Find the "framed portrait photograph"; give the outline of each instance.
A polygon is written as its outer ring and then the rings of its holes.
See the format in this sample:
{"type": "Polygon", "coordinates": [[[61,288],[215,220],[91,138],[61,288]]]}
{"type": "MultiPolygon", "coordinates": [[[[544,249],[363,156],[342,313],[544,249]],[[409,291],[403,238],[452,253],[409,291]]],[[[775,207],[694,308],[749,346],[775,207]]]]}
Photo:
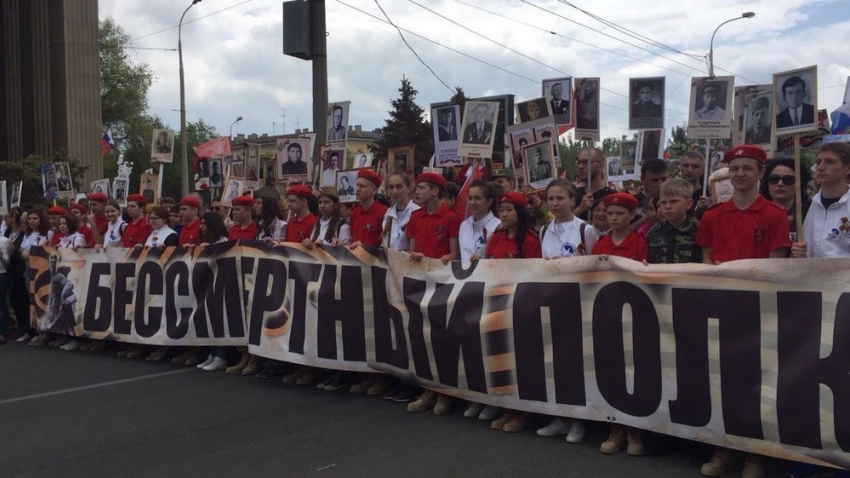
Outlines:
{"type": "Polygon", "coordinates": [[[629,129],[635,130],[650,129],[664,129],[664,121],[665,77],[648,77],[644,78],[629,78],[630,91],[629,108],[629,129]]]}
{"type": "Polygon", "coordinates": [[[691,85],[688,127],[688,136],[692,138],[707,139],[727,139],[731,137],[733,111],[732,104],[734,89],[734,76],[725,76],[712,78],[706,77],[691,78],[691,85]]]}
{"type": "Polygon", "coordinates": [[[4,179],[4,181],[0,181],[0,214],[4,215],[8,213],[9,208],[8,204],[7,187],[7,183],[4,179]]]}
{"type": "Polygon", "coordinates": [[[459,146],[458,154],[463,157],[480,158],[491,158],[496,134],[496,126],[499,107],[499,102],[477,101],[466,101],[463,119],[463,132],[459,146]]]}
{"type": "Polygon", "coordinates": [[[541,123],[533,127],[535,142],[544,141],[550,141],[552,146],[552,155],[556,164],[560,164],[560,161],[558,147],[558,137],[556,125],[545,120],[542,120],[541,123]]]}
{"type": "Polygon", "coordinates": [[[245,179],[245,164],[244,160],[233,160],[230,164],[229,176],[238,179],[245,179]]]}
{"type": "Polygon", "coordinates": [[[458,154],[460,109],[459,105],[447,105],[449,106],[432,107],[431,112],[435,150],[435,165],[438,167],[450,167],[462,165],[462,158],[458,154]]]}
{"type": "Polygon", "coordinates": [[[600,83],[600,78],[575,78],[575,94],[574,98],[575,124],[575,133],[576,139],[586,141],[600,141],[599,117],[600,111],[599,97],[600,83]]]}
{"type": "Polygon", "coordinates": [[[347,139],[347,132],[348,126],[350,101],[345,101],[328,104],[327,135],[327,143],[329,144],[342,142],[343,144],[347,139]]]}
{"type": "Polygon", "coordinates": [[[571,77],[563,77],[561,78],[544,79],[542,82],[542,96],[546,97],[551,113],[554,115],[556,124],[570,128],[573,126],[573,116],[571,107],[573,98],[573,86],[571,77]]]}
{"type": "Polygon", "coordinates": [[[525,183],[529,185],[536,190],[543,190],[556,177],[557,173],[556,163],[552,154],[552,144],[551,139],[530,144],[522,149],[522,154],[525,165],[524,171],[525,179],[525,183]]]}
{"type": "Polygon", "coordinates": [[[620,152],[621,166],[624,171],[633,170],[637,169],[637,141],[632,140],[630,141],[623,141],[620,145],[620,152]]]}
{"type": "Polygon", "coordinates": [[[224,191],[222,195],[222,200],[225,204],[230,205],[232,200],[237,197],[243,194],[245,180],[235,179],[229,178],[226,183],[224,191]]]}
{"type": "Polygon", "coordinates": [[[221,188],[223,184],[224,178],[222,163],[222,158],[218,157],[210,158],[209,165],[210,169],[209,182],[209,187],[214,188],[221,188]]]}
{"type": "Polygon", "coordinates": [[[512,125],[507,128],[508,132],[508,145],[511,157],[511,163],[508,165],[513,168],[516,172],[524,166],[524,161],[522,157],[522,149],[535,141],[534,136],[534,132],[532,128],[519,124],[521,125],[512,125]]]}
{"type": "Polygon", "coordinates": [[[635,166],[634,162],[624,166],[622,158],[618,156],[606,157],[607,181],[616,182],[634,180],[639,180],[640,175],[635,166]]]}
{"type": "Polygon", "coordinates": [[[245,152],[245,160],[246,164],[245,179],[251,181],[259,181],[260,175],[260,149],[259,145],[248,145],[245,152]]]}
{"type": "Polygon", "coordinates": [[[773,103],[774,111],[773,126],[774,136],[817,130],[817,65],[773,74],[773,103]]]}
{"type": "Polygon", "coordinates": [[[311,156],[309,140],[300,138],[297,139],[291,138],[277,140],[279,180],[288,183],[301,183],[309,181],[309,173],[308,164],[311,156]]]}
{"type": "Polygon", "coordinates": [[[661,159],[663,156],[663,141],[664,130],[643,130],[639,131],[637,143],[637,163],[642,165],[642,161],[650,159],[661,159]]]}
{"type": "Polygon", "coordinates": [[[109,179],[100,179],[91,182],[89,192],[92,193],[101,193],[106,194],[108,198],[110,196],[109,179]]]}
{"type": "Polygon", "coordinates": [[[54,163],[53,166],[57,189],[57,198],[74,198],[74,189],[70,171],[69,163],[54,163]]]}
{"type": "Polygon", "coordinates": [[[772,144],[772,129],[773,93],[771,88],[766,91],[760,91],[744,100],[744,144],[761,145],[765,150],[769,149],[772,144]]]}
{"type": "Polygon", "coordinates": [[[139,190],[141,195],[147,200],[148,204],[155,205],[158,199],[157,192],[159,176],[158,174],[141,173],[140,178],[140,186],[139,190]]]}
{"type": "Polygon", "coordinates": [[[339,196],[340,203],[352,203],[357,201],[356,194],[356,185],[358,173],[361,169],[369,169],[367,168],[360,168],[356,169],[337,170],[334,186],[336,186],[339,196]]]}
{"type": "Polygon", "coordinates": [[[374,154],[370,152],[365,152],[359,151],[352,154],[351,163],[350,165],[347,164],[347,169],[369,168],[373,167],[374,154]]]}
{"type": "Polygon", "coordinates": [[[405,147],[391,148],[388,152],[388,167],[390,174],[394,171],[399,170],[406,172],[409,176],[413,177],[415,166],[415,148],[412,146],[405,147]]]}
{"type": "Polygon", "coordinates": [[[129,178],[117,177],[113,179],[112,186],[112,193],[111,197],[117,201],[124,206],[126,205],[126,198],[128,194],[129,178]]]}
{"type": "Polygon", "coordinates": [[[196,173],[198,178],[208,178],[210,174],[209,162],[209,158],[200,158],[196,163],[196,173]]]}
{"type": "Polygon", "coordinates": [[[173,154],[175,134],[173,130],[167,129],[154,129],[151,146],[151,159],[156,162],[171,163],[173,160],[173,154]]]}
{"type": "Polygon", "coordinates": [[[22,189],[23,181],[18,182],[13,184],[11,194],[9,205],[9,208],[20,207],[21,203],[22,193],[22,189]]]}
{"type": "Polygon", "coordinates": [[[276,184],[278,179],[277,175],[279,170],[278,165],[278,159],[275,157],[264,157],[260,158],[261,166],[261,171],[260,184],[270,187],[272,187],[276,184]]]}
{"type": "Polygon", "coordinates": [[[772,119],[773,113],[772,108],[773,100],[771,83],[764,85],[755,85],[735,86],[734,91],[733,116],[734,122],[732,130],[732,145],[737,146],[745,143],[745,129],[747,125],[747,107],[757,96],[768,95],[771,108],[767,113],[767,120],[768,136],[772,135],[772,119]]]}
{"type": "MultiPolygon", "coordinates": [[[[55,172],[54,165],[50,163],[46,163],[41,165],[41,175],[44,199],[48,200],[52,200],[57,197],[58,189],[55,172]]],[[[72,193],[71,197],[73,197],[72,193]]]]}
{"type": "Polygon", "coordinates": [[[548,118],[553,116],[551,108],[551,102],[544,97],[541,97],[526,101],[516,103],[517,113],[519,117],[519,123],[524,123],[544,118],[548,118]]]}
{"type": "Polygon", "coordinates": [[[345,148],[326,148],[323,150],[322,165],[322,170],[320,183],[320,187],[335,186],[337,178],[337,172],[346,168],[344,165],[346,157],[346,152],[345,148]]]}

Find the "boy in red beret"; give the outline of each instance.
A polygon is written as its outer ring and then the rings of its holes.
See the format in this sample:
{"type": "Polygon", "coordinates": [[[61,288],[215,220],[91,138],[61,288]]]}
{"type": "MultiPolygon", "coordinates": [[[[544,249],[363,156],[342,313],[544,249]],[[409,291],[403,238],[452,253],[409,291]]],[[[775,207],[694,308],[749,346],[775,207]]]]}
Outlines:
{"type": "Polygon", "coordinates": [[[291,212],[287,226],[285,237],[286,242],[302,243],[305,239],[309,238],[312,230],[318,218],[311,212],[309,206],[309,198],[313,196],[313,192],[308,186],[302,185],[296,185],[291,187],[287,190],[289,210],[291,212]]]}
{"type": "MultiPolygon", "coordinates": [[[[440,259],[444,264],[459,258],[458,234],[461,218],[440,202],[445,190],[446,181],[441,175],[434,173],[421,173],[417,178],[415,190],[415,201],[421,208],[412,213],[405,232],[410,241],[409,251],[411,259],[419,262],[425,257],[440,259]]],[[[451,397],[427,390],[418,399],[408,405],[408,411],[419,412],[433,408],[435,415],[450,414],[453,404],[451,397]]]]}
{"type": "Polygon", "coordinates": [[[199,211],[201,207],[201,202],[196,196],[189,196],[182,199],[179,203],[179,210],[180,218],[183,224],[179,237],[179,245],[183,246],[188,245],[200,245],[200,224],[199,211]]]}
{"type": "Polygon", "coordinates": [[[69,213],[62,206],[53,206],[48,209],[47,213],[50,223],[50,227],[53,233],[50,237],[50,245],[57,247],[60,240],[63,236],[58,227],[60,218],[69,213]]]}
{"type": "MultiPolygon", "coordinates": [[[[605,254],[632,259],[638,261],[645,261],[648,256],[648,247],[644,239],[630,229],[630,225],[635,216],[635,210],[638,206],[638,200],[630,194],[621,192],[605,196],[603,200],[606,207],[606,214],[610,230],[597,241],[592,250],[593,255],[605,254]]],[[[645,448],[642,442],[640,429],[628,428],[613,423],[609,428],[609,437],[600,447],[600,452],[606,454],[615,454],[619,452],[623,444],[627,442],[627,453],[631,456],[641,456],[645,454],[645,448]]]]}
{"type": "Polygon", "coordinates": [[[122,245],[126,248],[131,248],[138,244],[144,244],[151,233],[152,229],[146,218],[144,213],[147,201],[141,194],[129,194],[126,199],[127,202],[126,211],[130,219],[125,226],[122,236],[122,245]]]}
{"type": "Polygon", "coordinates": [[[93,193],[88,196],[91,213],[88,217],[88,221],[92,228],[91,230],[93,241],[88,244],[91,248],[96,244],[103,244],[103,239],[108,228],[109,221],[104,212],[105,206],[108,199],[107,195],[103,193],[93,193]]]}
{"type": "Polygon", "coordinates": [[[228,240],[251,240],[256,239],[257,233],[257,228],[252,216],[255,200],[252,196],[245,195],[234,198],[231,202],[232,210],[232,215],[234,222],[234,226],[228,231],[228,240]]]}
{"type": "Polygon", "coordinates": [[[374,200],[376,193],[381,184],[381,178],[376,172],[370,169],[361,169],[358,173],[355,194],[359,203],[350,210],[349,217],[353,239],[352,248],[361,245],[368,245],[377,246],[381,245],[383,218],[388,208],[374,200]]]}
{"type": "Polygon", "coordinates": [[[602,236],[593,247],[592,254],[597,255],[605,254],[628,258],[633,260],[642,261],[647,259],[648,253],[648,248],[645,240],[630,230],[630,224],[635,216],[635,210],[638,206],[638,202],[634,196],[621,192],[605,196],[603,201],[606,207],[606,215],[610,229],[608,233],[602,236]]]}
{"type": "MultiPolygon", "coordinates": [[[[767,200],[759,194],[759,180],[763,175],[766,153],[762,148],[752,145],[741,145],[726,151],[723,161],[729,164],[729,173],[733,188],[732,200],[710,207],[705,213],[698,227],[696,242],[703,249],[703,263],[714,264],[741,259],[780,258],[788,257],[791,245],[786,209],[767,200]]],[[[729,449],[717,448],[710,461],[702,465],[701,473],[706,476],[722,476],[728,473],[733,463],[737,461],[734,453],[729,449]]],[[[745,478],[765,476],[761,456],[746,453],[742,474],[745,478]]]]}

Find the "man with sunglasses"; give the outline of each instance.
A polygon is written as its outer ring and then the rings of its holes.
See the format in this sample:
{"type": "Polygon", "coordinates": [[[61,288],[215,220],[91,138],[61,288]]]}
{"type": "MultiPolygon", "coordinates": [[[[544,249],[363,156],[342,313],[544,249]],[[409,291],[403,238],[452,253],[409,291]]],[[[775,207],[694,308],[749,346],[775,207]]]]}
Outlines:
{"type": "Polygon", "coordinates": [[[576,189],[575,204],[573,209],[573,213],[583,220],[588,220],[588,212],[597,201],[606,196],[616,192],[614,189],[608,188],[605,182],[604,167],[605,169],[605,157],[603,151],[597,148],[593,148],[589,150],[585,149],[580,152],[576,162],[576,177],[581,178],[587,178],[588,167],[591,167],[591,184],[589,189],[585,186],[576,189]],[[589,156],[593,159],[589,161],[589,156]]]}
{"type": "Polygon", "coordinates": [[[822,146],[816,155],[814,177],[820,186],[820,190],[812,200],[811,207],[803,225],[803,238],[806,242],[795,242],[792,246],[792,258],[850,258],[850,223],[847,219],[850,215],[850,188],[847,183],[847,179],[850,174],[850,145],[843,143],[827,143],[822,146]]]}

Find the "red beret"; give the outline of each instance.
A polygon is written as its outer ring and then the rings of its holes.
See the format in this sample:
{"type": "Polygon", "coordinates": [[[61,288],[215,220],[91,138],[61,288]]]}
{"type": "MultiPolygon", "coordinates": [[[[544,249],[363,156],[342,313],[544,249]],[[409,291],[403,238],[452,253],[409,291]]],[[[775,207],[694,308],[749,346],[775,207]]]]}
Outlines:
{"type": "Polygon", "coordinates": [[[179,201],[179,207],[184,205],[200,209],[201,205],[200,201],[197,197],[193,196],[187,196],[179,201]]]}
{"type": "Polygon", "coordinates": [[[255,203],[255,199],[249,195],[242,195],[244,196],[239,196],[235,198],[231,201],[231,205],[234,206],[253,207],[255,203]]]}
{"type": "Polygon", "coordinates": [[[47,212],[48,215],[55,215],[62,216],[67,215],[68,211],[62,207],[58,206],[54,206],[50,208],[49,208],[47,212]]]}
{"type": "Polygon", "coordinates": [[[638,202],[636,198],[630,194],[622,192],[618,193],[614,193],[604,197],[603,201],[606,206],[613,205],[621,206],[626,208],[631,211],[636,209],[638,206],[638,202]]]}
{"type": "Polygon", "coordinates": [[[445,178],[441,175],[436,173],[430,172],[425,172],[420,174],[417,178],[417,182],[427,182],[441,187],[442,188],[446,188],[447,183],[445,178]]]}
{"type": "Polygon", "coordinates": [[[97,193],[92,193],[88,195],[88,199],[91,201],[104,203],[107,202],[108,198],[106,194],[99,192],[95,192],[97,193]]]}
{"type": "Polygon", "coordinates": [[[361,169],[358,173],[358,179],[361,178],[366,179],[371,182],[377,187],[380,187],[382,181],[379,175],[374,171],[370,169],[361,169]]]}
{"type": "Polygon", "coordinates": [[[288,195],[292,195],[299,196],[307,198],[312,196],[312,190],[308,186],[302,185],[295,185],[288,188],[287,193],[288,195]]]}
{"type": "Polygon", "coordinates": [[[76,210],[82,213],[82,214],[86,214],[88,213],[88,209],[84,206],[80,204],[73,204],[69,206],[70,211],[71,210],[76,210]]]}
{"type": "Polygon", "coordinates": [[[528,201],[525,195],[516,191],[512,191],[499,196],[498,201],[499,204],[506,202],[508,202],[520,207],[527,208],[528,206],[528,201]]]}
{"type": "Polygon", "coordinates": [[[744,145],[736,146],[727,151],[724,155],[723,161],[730,164],[732,160],[740,158],[749,158],[754,159],[761,164],[765,164],[767,156],[766,151],[760,147],[755,145],[744,145]]]}
{"type": "Polygon", "coordinates": [[[129,194],[126,199],[129,203],[130,201],[134,202],[138,202],[141,206],[147,205],[147,199],[143,196],[139,194],[129,194]]]}

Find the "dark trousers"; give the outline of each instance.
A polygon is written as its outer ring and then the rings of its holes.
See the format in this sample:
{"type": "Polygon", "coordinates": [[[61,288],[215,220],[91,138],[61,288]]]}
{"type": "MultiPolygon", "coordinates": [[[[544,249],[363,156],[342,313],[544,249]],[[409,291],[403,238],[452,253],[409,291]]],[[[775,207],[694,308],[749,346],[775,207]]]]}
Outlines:
{"type": "Polygon", "coordinates": [[[0,275],[0,335],[5,335],[8,321],[10,316],[7,307],[7,294],[9,283],[9,274],[3,271],[0,275]]]}
{"type": "Polygon", "coordinates": [[[9,297],[17,319],[17,327],[23,332],[33,335],[35,334],[30,325],[29,302],[30,298],[27,289],[27,285],[26,280],[22,277],[17,278],[11,278],[9,286],[9,297]]]}

